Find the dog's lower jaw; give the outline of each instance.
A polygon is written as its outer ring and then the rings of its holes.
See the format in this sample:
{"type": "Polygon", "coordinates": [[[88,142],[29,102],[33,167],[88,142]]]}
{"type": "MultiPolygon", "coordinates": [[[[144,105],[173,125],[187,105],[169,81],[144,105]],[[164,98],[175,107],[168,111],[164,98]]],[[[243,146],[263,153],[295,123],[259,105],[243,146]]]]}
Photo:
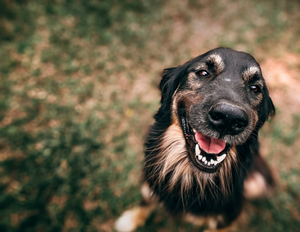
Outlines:
{"type": "MultiPolygon", "coordinates": [[[[180,120],[180,124],[186,143],[186,148],[189,154],[190,159],[194,165],[196,167],[200,170],[204,172],[211,173],[215,173],[219,169],[227,155],[227,154],[232,146],[221,139],[210,137],[197,131],[191,127],[184,113],[181,115],[179,115],[180,120]],[[201,147],[204,146],[204,149],[201,147]]],[[[178,119],[174,120],[178,122],[178,119]]]]}
{"type": "Polygon", "coordinates": [[[209,173],[213,173],[217,172],[222,165],[223,162],[226,158],[229,152],[231,147],[227,144],[226,147],[219,155],[215,154],[207,154],[203,151],[200,148],[199,144],[195,140],[192,135],[187,135],[186,133],[185,137],[186,141],[186,147],[188,151],[190,160],[193,162],[194,166],[198,168],[201,171],[209,173]]]}
{"type": "MultiPolygon", "coordinates": [[[[218,171],[214,173],[209,173],[201,171],[193,165],[187,152],[185,139],[179,125],[173,124],[167,128],[165,132],[158,137],[160,141],[156,143],[156,148],[153,147],[153,144],[146,144],[146,150],[145,179],[163,204],[170,213],[176,215],[188,212],[197,215],[213,215],[222,212],[226,212],[228,208],[240,204],[242,197],[241,195],[243,174],[238,172],[237,165],[237,156],[235,147],[231,148],[228,156],[218,171]]],[[[225,220],[230,221],[231,219],[225,220]]]]}

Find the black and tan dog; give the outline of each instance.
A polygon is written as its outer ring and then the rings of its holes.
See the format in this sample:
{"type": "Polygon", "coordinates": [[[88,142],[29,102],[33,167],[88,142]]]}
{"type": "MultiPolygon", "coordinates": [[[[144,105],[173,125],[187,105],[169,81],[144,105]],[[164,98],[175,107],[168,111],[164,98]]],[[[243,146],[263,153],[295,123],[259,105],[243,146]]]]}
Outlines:
{"type": "Polygon", "coordinates": [[[212,231],[228,227],[240,215],[244,199],[265,193],[268,188],[273,186],[274,182],[268,167],[258,152],[258,131],[267,119],[275,113],[274,106],[270,97],[259,65],[251,55],[226,48],[217,48],[195,58],[178,67],[164,70],[160,86],[162,95],[161,100],[161,106],[155,116],[155,124],[151,127],[146,144],[144,174],[145,182],[142,187],[142,201],[139,207],[126,211],[116,223],[116,230],[121,231],[132,231],[139,226],[143,225],[156,203],[161,203],[171,215],[184,217],[184,219],[197,225],[206,225],[212,231]]]}

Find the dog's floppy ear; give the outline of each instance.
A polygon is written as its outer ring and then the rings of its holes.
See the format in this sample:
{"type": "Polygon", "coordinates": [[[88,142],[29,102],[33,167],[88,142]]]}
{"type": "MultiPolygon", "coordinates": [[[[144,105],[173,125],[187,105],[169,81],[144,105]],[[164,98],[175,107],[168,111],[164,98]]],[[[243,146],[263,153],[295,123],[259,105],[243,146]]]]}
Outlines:
{"type": "Polygon", "coordinates": [[[264,98],[261,110],[260,111],[259,122],[260,120],[259,129],[264,123],[264,122],[275,115],[275,108],[271,98],[270,99],[269,93],[267,88],[265,86],[264,91],[264,98]]]}
{"type": "Polygon", "coordinates": [[[159,86],[161,91],[161,105],[166,104],[170,106],[171,105],[172,97],[174,93],[179,85],[183,77],[187,74],[186,71],[190,64],[190,61],[182,65],[177,67],[165,69],[162,76],[162,79],[159,86]]]}
{"type": "Polygon", "coordinates": [[[161,106],[158,111],[156,115],[154,116],[155,120],[160,121],[165,125],[167,125],[167,123],[170,118],[171,112],[172,98],[174,93],[180,84],[181,80],[187,75],[187,69],[192,61],[189,61],[184,64],[180,66],[172,68],[168,68],[164,70],[161,81],[159,87],[161,91],[161,106]]]}
{"type": "Polygon", "coordinates": [[[268,94],[267,99],[267,101],[266,106],[268,110],[268,117],[273,117],[275,114],[275,108],[273,103],[272,100],[268,94]]]}

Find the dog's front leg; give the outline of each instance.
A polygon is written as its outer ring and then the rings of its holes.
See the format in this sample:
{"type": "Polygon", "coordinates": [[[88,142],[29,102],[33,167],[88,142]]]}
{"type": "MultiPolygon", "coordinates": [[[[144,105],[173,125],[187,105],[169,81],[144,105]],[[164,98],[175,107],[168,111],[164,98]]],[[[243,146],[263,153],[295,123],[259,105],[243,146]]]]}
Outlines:
{"type": "Polygon", "coordinates": [[[158,200],[149,187],[149,185],[145,182],[144,182],[141,188],[142,199],[139,206],[136,207],[132,209],[125,211],[121,216],[116,222],[115,225],[115,229],[119,232],[130,232],[134,231],[139,227],[144,225],[147,219],[151,213],[155,208],[157,206],[158,200]]]}

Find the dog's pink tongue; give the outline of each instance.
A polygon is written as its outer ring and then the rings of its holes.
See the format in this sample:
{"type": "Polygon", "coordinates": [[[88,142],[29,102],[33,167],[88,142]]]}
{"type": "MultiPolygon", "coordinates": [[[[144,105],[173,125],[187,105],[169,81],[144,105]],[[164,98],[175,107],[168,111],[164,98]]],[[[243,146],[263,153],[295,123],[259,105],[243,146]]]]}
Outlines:
{"type": "Polygon", "coordinates": [[[201,149],[203,149],[206,153],[215,154],[219,154],[221,151],[225,149],[225,145],[226,145],[225,141],[219,139],[206,136],[198,132],[196,132],[195,137],[201,149]]]}

